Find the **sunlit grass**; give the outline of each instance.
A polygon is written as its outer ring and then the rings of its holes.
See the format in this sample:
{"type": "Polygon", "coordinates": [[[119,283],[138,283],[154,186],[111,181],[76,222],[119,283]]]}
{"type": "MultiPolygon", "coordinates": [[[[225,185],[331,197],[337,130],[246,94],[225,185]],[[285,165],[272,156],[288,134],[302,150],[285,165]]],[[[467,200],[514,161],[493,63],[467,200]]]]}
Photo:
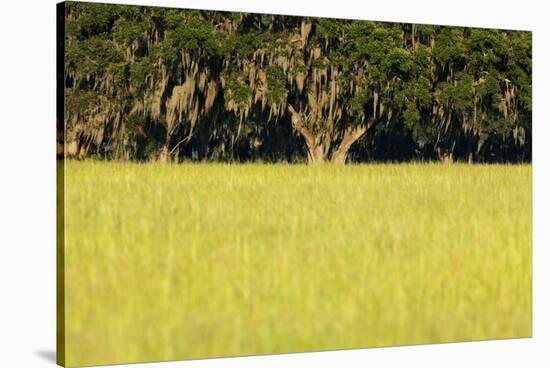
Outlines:
{"type": "Polygon", "coordinates": [[[317,166],[287,165],[143,164],[70,161],[66,167],[66,308],[67,364],[72,365],[112,363],[426,343],[531,336],[531,166],[442,165],[438,164],[317,166]]]}

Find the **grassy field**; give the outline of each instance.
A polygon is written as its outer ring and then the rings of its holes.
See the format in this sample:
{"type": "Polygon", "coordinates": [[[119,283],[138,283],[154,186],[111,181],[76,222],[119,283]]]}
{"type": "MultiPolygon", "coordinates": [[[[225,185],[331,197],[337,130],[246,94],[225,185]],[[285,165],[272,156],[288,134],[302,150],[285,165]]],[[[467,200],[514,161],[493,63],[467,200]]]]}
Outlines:
{"type": "Polygon", "coordinates": [[[66,165],[66,363],[70,365],[129,362],[441,342],[531,336],[531,166],[437,164],[319,166],[241,164],[142,164],[68,161],[66,165]]]}

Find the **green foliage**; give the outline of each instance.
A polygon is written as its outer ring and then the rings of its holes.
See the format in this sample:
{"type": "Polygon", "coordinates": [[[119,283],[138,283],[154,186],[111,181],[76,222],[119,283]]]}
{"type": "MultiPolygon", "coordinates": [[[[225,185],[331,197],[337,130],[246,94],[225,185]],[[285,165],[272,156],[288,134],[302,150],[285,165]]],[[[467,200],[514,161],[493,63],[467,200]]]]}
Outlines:
{"type": "Polygon", "coordinates": [[[251,32],[241,33],[229,35],[226,41],[227,43],[227,51],[239,58],[250,57],[256,50],[264,48],[270,48],[273,52],[276,48],[276,41],[271,33],[252,31],[251,32]]]}
{"type": "Polygon", "coordinates": [[[153,62],[147,57],[135,62],[130,65],[130,80],[134,85],[138,85],[143,84],[147,77],[155,75],[155,66],[153,62]]]}
{"type": "MultiPolygon", "coordinates": [[[[194,91],[186,91],[185,111],[174,112],[178,117],[169,143],[186,139],[181,150],[189,153],[194,142],[185,137],[196,130],[195,123],[205,125],[200,129],[204,142],[232,148],[244,133],[257,139],[249,147],[286,147],[289,140],[295,139],[287,107],[291,105],[305,116],[309,105],[319,103],[314,131],[333,135],[331,141],[336,142],[346,128],[369,123],[373,132],[355,156],[360,160],[368,158],[375,147],[367,146],[395,140],[409,146],[408,152],[418,152],[420,159],[431,159],[442,150],[458,148],[456,153],[465,157],[475,149],[475,159],[522,160],[530,155],[532,101],[531,82],[531,34],[526,32],[334,19],[307,19],[313,25],[304,46],[300,36],[304,19],[297,17],[81,3],[69,3],[66,20],[66,44],[65,65],[69,115],[88,109],[100,95],[110,102],[102,105],[106,135],[117,135],[118,130],[108,125],[127,121],[134,106],[143,104],[147,120],[162,128],[152,136],[134,137],[130,145],[135,152],[143,153],[149,142],[167,134],[168,101],[174,88],[192,78],[194,91]],[[269,118],[288,129],[275,138],[267,130],[269,118]],[[335,131],[325,123],[331,107],[337,121],[335,131]],[[265,70],[266,84],[259,82],[258,70],[265,70]],[[261,104],[252,103],[252,96],[266,96],[261,104]],[[277,103],[278,113],[273,113],[273,105],[277,103]],[[248,121],[242,113],[251,114],[248,121]]],[[[98,141],[121,142],[121,137],[99,137],[94,124],[82,120],[78,128],[98,141]]],[[[304,152],[296,143],[288,154],[293,160],[304,152]]],[[[231,151],[249,157],[264,148],[231,151]]],[[[225,148],[201,147],[200,152],[228,152],[225,148]]],[[[125,149],[109,145],[118,158],[125,149]]]]}
{"type": "Polygon", "coordinates": [[[463,65],[467,58],[466,54],[467,50],[464,44],[464,29],[456,27],[438,27],[434,50],[433,51],[433,55],[436,62],[444,66],[451,66],[458,69],[461,65],[463,65]]]}
{"type": "Polygon", "coordinates": [[[75,2],[67,4],[70,13],[75,13],[79,15],[76,20],[72,25],[73,29],[77,30],[80,36],[87,37],[108,32],[123,8],[112,6],[108,4],[82,3],[75,2]]]}
{"type": "Polygon", "coordinates": [[[246,81],[246,75],[243,73],[233,69],[224,75],[224,77],[226,80],[226,87],[224,90],[224,98],[227,102],[231,101],[238,105],[239,107],[244,108],[247,106],[248,102],[252,95],[252,90],[246,81]]]}
{"type": "Polygon", "coordinates": [[[455,84],[449,88],[447,90],[450,102],[452,103],[453,107],[460,111],[471,109],[473,105],[473,79],[470,75],[463,73],[457,73],[456,80],[455,84]]]}
{"type": "Polygon", "coordinates": [[[368,96],[365,94],[355,94],[350,100],[348,110],[350,115],[353,116],[364,116],[364,112],[365,106],[368,102],[368,96]]]}
{"type": "Polygon", "coordinates": [[[71,111],[75,113],[82,113],[91,108],[97,103],[97,96],[95,92],[82,90],[68,89],[65,96],[66,106],[67,110],[71,111]]]}
{"type": "Polygon", "coordinates": [[[216,55],[222,46],[220,38],[217,38],[217,33],[211,24],[198,12],[191,12],[180,19],[177,23],[173,20],[168,23],[175,24],[174,29],[168,32],[168,37],[171,42],[171,46],[179,50],[192,51],[196,51],[200,50],[205,52],[211,56],[216,55]]]}
{"type": "Polygon", "coordinates": [[[109,65],[108,72],[111,77],[116,85],[120,88],[127,88],[127,84],[130,78],[130,68],[128,63],[114,63],[109,65]]]}
{"type": "Polygon", "coordinates": [[[143,157],[146,159],[150,158],[153,154],[158,148],[159,144],[155,139],[151,139],[149,140],[148,140],[144,148],[143,153],[143,157]]]}
{"type": "Polygon", "coordinates": [[[161,59],[167,63],[171,63],[175,62],[178,56],[177,50],[170,46],[169,42],[164,41],[159,43],[154,44],[150,52],[151,57],[156,60],[157,59],[161,59]]]}
{"type": "Polygon", "coordinates": [[[283,102],[286,98],[287,91],[286,86],[286,76],[283,70],[279,67],[273,65],[268,67],[266,71],[267,87],[268,89],[267,94],[270,99],[275,102],[279,103],[283,102]]]}
{"type": "Polygon", "coordinates": [[[403,114],[403,119],[407,126],[412,127],[420,120],[420,113],[417,108],[415,103],[412,101],[407,101],[407,103],[405,103],[405,108],[403,114]]]}
{"type": "Polygon", "coordinates": [[[324,58],[317,58],[319,59],[315,59],[312,64],[313,68],[320,69],[326,69],[330,64],[329,60],[328,60],[324,58]]]}
{"type": "Polygon", "coordinates": [[[325,18],[319,18],[316,23],[316,34],[324,38],[336,38],[340,36],[342,32],[345,27],[344,23],[345,21],[335,19],[325,18]]]}
{"type": "Polygon", "coordinates": [[[498,66],[505,56],[505,44],[499,30],[492,30],[472,29],[468,31],[468,36],[466,40],[466,44],[468,49],[468,57],[473,68],[484,68],[487,64],[491,65],[498,66]]]}
{"type": "Polygon", "coordinates": [[[145,35],[145,33],[149,25],[145,22],[141,21],[137,21],[132,19],[121,19],[115,23],[113,35],[116,42],[123,45],[130,45],[141,40],[145,35]]]}
{"type": "Polygon", "coordinates": [[[142,128],[144,122],[144,118],[142,113],[138,113],[136,112],[129,115],[128,116],[125,121],[125,128],[128,133],[130,136],[134,136],[140,132],[142,128]]]}
{"type": "Polygon", "coordinates": [[[85,74],[101,72],[105,71],[111,63],[118,63],[123,61],[123,55],[114,42],[104,36],[98,36],[79,41],[75,41],[70,44],[66,51],[66,62],[69,68],[76,68],[85,74]]]}

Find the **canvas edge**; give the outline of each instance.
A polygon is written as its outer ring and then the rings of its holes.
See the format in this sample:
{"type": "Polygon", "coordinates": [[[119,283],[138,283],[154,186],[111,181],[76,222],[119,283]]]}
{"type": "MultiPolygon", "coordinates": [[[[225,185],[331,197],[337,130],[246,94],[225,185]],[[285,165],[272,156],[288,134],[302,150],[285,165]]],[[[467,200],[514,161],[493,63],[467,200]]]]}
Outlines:
{"type": "Polygon", "coordinates": [[[64,139],[65,133],[64,128],[65,106],[64,83],[65,28],[65,2],[56,3],[56,363],[61,366],[65,366],[66,362],[66,351],[65,346],[66,342],[65,327],[65,244],[64,207],[65,203],[64,190],[64,139]]]}

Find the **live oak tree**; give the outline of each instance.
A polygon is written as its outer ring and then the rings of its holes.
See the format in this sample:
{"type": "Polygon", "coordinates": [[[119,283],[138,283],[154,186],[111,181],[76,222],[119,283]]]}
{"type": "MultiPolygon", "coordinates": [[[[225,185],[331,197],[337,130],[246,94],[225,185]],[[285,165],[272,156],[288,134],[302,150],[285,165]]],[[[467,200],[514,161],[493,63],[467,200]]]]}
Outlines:
{"type": "Polygon", "coordinates": [[[343,163],[347,161],[427,159],[478,161],[527,161],[531,154],[531,34],[525,32],[284,16],[80,3],[68,3],[65,12],[65,145],[68,156],[142,160],[180,160],[184,159],[298,161],[343,163]]]}

